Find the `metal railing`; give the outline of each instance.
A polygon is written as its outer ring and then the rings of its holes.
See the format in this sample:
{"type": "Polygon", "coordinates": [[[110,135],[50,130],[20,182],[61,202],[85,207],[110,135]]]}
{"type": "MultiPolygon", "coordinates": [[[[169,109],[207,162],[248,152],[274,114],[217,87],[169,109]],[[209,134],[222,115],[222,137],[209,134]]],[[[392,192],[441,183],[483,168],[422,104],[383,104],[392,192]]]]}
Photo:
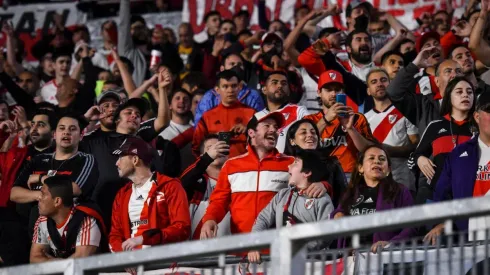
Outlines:
{"type": "Polygon", "coordinates": [[[304,274],[305,264],[307,260],[307,254],[304,245],[308,241],[316,239],[335,239],[339,237],[351,237],[353,248],[359,247],[359,236],[377,231],[394,229],[446,222],[445,234],[452,234],[452,220],[490,215],[490,197],[481,197],[412,207],[389,211],[378,212],[374,214],[349,217],[315,223],[301,224],[290,227],[256,233],[236,235],[207,240],[195,241],[164,245],[136,251],[100,255],[79,259],[70,259],[40,264],[34,264],[0,269],[0,275],[12,274],[16,275],[25,274],[63,274],[67,275],[92,274],[103,272],[119,271],[123,268],[137,267],[140,272],[147,266],[164,263],[181,262],[202,257],[219,255],[219,266],[223,266],[226,261],[225,255],[252,250],[270,248],[270,260],[271,274],[291,275],[304,274]]]}

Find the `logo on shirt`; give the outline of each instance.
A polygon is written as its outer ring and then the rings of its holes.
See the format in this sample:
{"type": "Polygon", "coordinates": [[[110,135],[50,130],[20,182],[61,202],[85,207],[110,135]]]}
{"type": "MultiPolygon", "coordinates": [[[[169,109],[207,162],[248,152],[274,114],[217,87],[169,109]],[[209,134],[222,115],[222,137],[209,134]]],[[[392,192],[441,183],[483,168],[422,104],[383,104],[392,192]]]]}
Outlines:
{"type": "Polygon", "coordinates": [[[331,79],[331,80],[335,80],[337,76],[337,74],[332,72],[330,73],[329,74],[329,75],[331,79]]]}
{"type": "Polygon", "coordinates": [[[49,159],[42,159],[42,162],[49,162],[49,159]]]}
{"type": "Polygon", "coordinates": [[[135,199],[138,200],[143,200],[144,199],[142,195],[140,195],[135,199]]]}
{"type": "Polygon", "coordinates": [[[367,203],[373,203],[373,201],[371,197],[370,197],[364,202],[367,203]]]}
{"type": "Polygon", "coordinates": [[[286,184],[287,184],[287,181],[286,180],[274,179],[270,181],[273,183],[286,184]]]}
{"type": "Polygon", "coordinates": [[[390,124],[392,124],[396,121],[397,117],[397,115],[395,114],[393,115],[389,115],[388,118],[390,124]]]}
{"type": "Polygon", "coordinates": [[[214,124],[219,125],[217,124],[221,124],[220,120],[217,120],[214,124]]]}
{"type": "Polygon", "coordinates": [[[157,194],[156,198],[157,202],[160,202],[165,200],[165,194],[162,192],[157,192],[157,194]]]}
{"type": "Polygon", "coordinates": [[[360,195],[359,198],[358,197],[355,203],[354,203],[352,207],[356,207],[357,206],[364,201],[364,196],[362,195],[360,195]]]}
{"type": "Polygon", "coordinates": [[[464,152],[459,156],[462,157],[468,157],[468,154],[466,150],[465,152],[464,152]]]}
{"type": "Polygon", "coordinates": [[[447,130],[443,128],[440,130],[439,130],[438,134],[444,133],[448,131],[447,130]]]}
{"type": "Polygon", "coordinates": [[[148,219],[143,219],[145,220],[142,220],[131,222],[131,226],[134,227],[141,226],[139,225],[144,225],[148,224],[148,219]]]}
{"type": "Polygon", "coordinates": [[[286,121],[289,117],[291,115],[289,114],[291,113],[283,113],[283,115],[286,121]]]}
{"type": "Polygon", "coordinates": [[[322,146],[323,147],[327,147],[334,146],[332,147],[341,146],[347,146],[347,140],[345,136],[335,136],[337,137],[327,138],[323,139],[322,146]]]}
{"type": "Polygon", "coordinates": [[[132,150],[131,153],[136,154],[138,154],[138,152],[136,148],[132,150]]]}
{"type": "Polygon", "coordinates": [[[314,199],[307,199],[305,203],[305,205],[304,205],[307,210],[311,209],[313,207],[314,199]]]}

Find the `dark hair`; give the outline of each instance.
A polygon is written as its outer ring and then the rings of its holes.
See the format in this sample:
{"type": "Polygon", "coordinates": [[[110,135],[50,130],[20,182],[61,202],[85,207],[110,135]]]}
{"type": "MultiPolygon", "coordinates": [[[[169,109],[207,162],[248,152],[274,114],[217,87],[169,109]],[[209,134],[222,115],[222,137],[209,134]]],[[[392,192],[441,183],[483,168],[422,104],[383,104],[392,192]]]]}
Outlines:
{"type": "Polygon", "coordinates": [[[206,14],[204,18],[204,21],[202,22],[207,23],[208,19],[212,16],[216,16],[216,15],[220,17],[220,21],[221,19],[221,15],[218,11],[214,10],[212,11],[211,11],[207,13],[206,14]]]}
{"type": "Polygon", "coordinates": [[[468,83],[472,89],[473,91],[474,97],[473,101],[472,106],[468,114],[467,119],[471,118],[472,114],[475,110],[476,100],[475,88],[474,87],[470,81],[464,77],[460,76],[458,76],[451,80],[446,87],[442,101],[440,109],[440,112],[441,116],[447,115],[452,113],[452,109],[451,94],[454,89],[459,82],[464,81],[468,83]]]}
{"type": "Polygon", "coordinates": [[[62,48],[58,48],[53,52],[52,57],[53,62],[57,63],[56,62],[57,59],[62,57],[66,57],[70,58],[71,61],[72,57],[72,54],[70,50],[64,47],[60,47],[62,48]]]}
{"type": "Polygon", "coordinates": [[[215,139],[219,139],[218,135],[216,134],[210,134],[206,135],[200,145],[200,153],[202,154],[204,151],[204,145],[208,140],[215,139]]]}
{"type": "Polygon", "coordinates": [[[85,118],[81,116],[74,114],[65,114],[60,116],[56,124],[56,129],[59,123],[60,123],[61,119],[66,118],[70,118],[75,120],[78,122],[80,130],[80,132],[82,132],[88,124],[85,118]]]}
{"type": "Polygon", "coordinates": [[[101,31],[104,31],[105,24],[106,25],[110,23],[114,23],[117,27],[117,24],[115,24],[114,20],[108,20],[104,21],[101,25],[101,31]]]}
{"type": "Polygon", "coordinates": [[[183,93],[189,97],[190,100],[192,97],[192,95],[186,90],[182,88],[178,88],[172,92],[169,96],[168,98],[169,102],[170,103],[172,99],[173,99],[175,95],[176,97],[176,94],[181,93],[183,93]]]}
{"type": "Polygon", "coordinates": [[[304,118],[294,122],[289,128],[286,135],[286,142],[284,152],[284,154],[292,156],[294,156],[299,146],[291,145],[291,140],[294,140],[296,133],[301,125],[301,124],[305,123],[309,123],[314,129],[318,138],[318,142],[317,147],[318,149],[320,146],[320,135],[319,131],[317,127],[313,121],[304,118]]]}
{"type": "Polygon", "coordinates": [[[232,56],[238,56],[242,62],[243,64],[245,61],[241,55],[241,54],[233,52],[232,52],[230,53],[229,53],[223,57],[221,61],[221,65],[224,66],[226,62],[227,59],[232,56]]]}
{"type": "Polygon", "coordinates": [[[455,43],[457,44],[453,44],[449,50],[448,53],[447,57],[448,56],[451,60],[453,57],[452,55],[453,53],[456,49],[461,47],[469,50],[467,46],[465,44],[459,43],[455,43]]]}
{"type": "Polygon", "coordinates": [[[106,82],[105,80],[103,84],[106,85],[115,85],[119,87],[119,83],[115,80],[107,80],[106,82]]]}
{"type": "Polygon", "coordinates": [[[73,207],[73,199],[74,195],[73,192],[72,181],[69,176],[61,175],[54,175],[56,176],[49,177],[45,179],[44,184],[47,186],[50,193],[53,198],[57,197],[61,198],[64,206],[67,207],[73,207]]]}
{"type": "Polygon", "coordinates": [[[42,115],[46,115],[48,118],[48,123],[51,130],[52,131],[54,131],[57,125],[58,120],[57,119],[56,113],[53,111],[52,111],[45,109],[38,109],[36,111],[32,117],[32,120],[35,116],[42,115]]]}
{"type": "Polygon", "coordinates": [[[132,15],[130,19],[130,21],[131,25],[137,22],[141,22],[142,24],[146,26],[146,22],[144,18],[140,15],[132,15]]]}
{"type": "Polygon", "coordinates": [[[133,73],[135,69],[133,63],[127,58],[123,56],[120,57],[120,58],[122,62],[126,65],[128,70],[130,74],[134,74],[133,73]]]}
{"type": "Polygon", "coordinates": [[[245,29],[241,31],[237,34],[237,38],[238,37],[242,35],[248,35],[252,36],[253,35],[251,31],[249,29],[245,29]]]}
{"type": "Polygon", "coordinates": [[[263,83],[265,84],[268,80],[270,77],[270,76],[278,74],[281,75],[285,76],[287,81],[288,81],[289,84],[288,74],[283,71],[272,71],[270,72],[265,74],[263,83]]]}
{"type": "Polygon", "coordinates": [[[236,30],[236,26],[235,22],[229,19],[224,19],[226,20],[222,20],[220,23],[220,29],[221,27],[221,26],[227,23],[233,25],[236,30]]]}
{"type": "MultiPolygon", "coordinates": [[[[191,71],[182,79],[181,84],[188,84],[192,89],[192,87],[205,88],[207,79],[206,80],[206,76],[201,72],[197,71],[191,71]]],[[[188,91],[189,93],[192,91],[188,91]]]]}
{"type": "Polygon", "coordinates": [[[349,33],[346,39],[345,45],[349,46],[350,47],[352,46],[352,42],[354,35],[362,33],[366,34],[368,36],[369,40],[371,40],[371,36],[367,31],[367,30],[360,29],[356,29],[349,33]]]}
{"type": "MultiPolygon", "coordinates": [[[[352,173],[351,179],[343,196],[341,200],[339,205],[345,213],[349,213],[350,209],[355,201],[356,197],[360,192],[363,189],[367,187],[365,182],[364,177],[359,171],[359,166],[363,165],[364,158],[367,151],[372,148],[377,148],[381,150],[386,154],[389,168],[391,165],[391,160],[387,152],[381,145],[377,144],[373,144],[364,149],[358,156],[356,164],[352,173]]],[[[386,178],[382,179],[379,185],[383,193],[383,198],[385,202],[393,202],[401,190],[400,184],[395,181],[394,180],[391,172],[386,178]]]]}
{"type": "Polygon", "coordinates": [[[191,100],[196,96],[204,96],[206,92],[204,89],[198,89],[192,93],[192,97],[191,100]]]}
{"type": "Polygon", "coordinates": [[[403,44],[410,43],[414,44],[415,47],[415,42],[412,40],[408,38],[406,38],[402,40],[398,45],[396,49],[399,52],[401,52],[401,47],[403,44]]]}
{"type": "Polygon", "coordinates": [[[301,159],[303,163],[302,162],[302,167],[301,171],[306,173],[311,172],[311,174],[307,180],[310,183],[319,182],[326,179],[330,171],[329,169],[325,169],[325,167],[318,164],[323,162],[323,157],[322,159],[321,153],[315,150],[300,150],[295,154],[295,158],[301,159]]]}
{"type": "Polygon", "coordinates": [[[43,101],[44,102],[41,102],[36,104],[36,108],[39,110],[40,109],[47,109],[51,110],[55,112],[58,109],[57,106],[51,103],[43,101]]]}
{"type": "Polygon", "coordinates": [[[219,86],[221,79],[230,80],[234,77],[236,77],[239,83],[240,79],[240,78],[236,72],[232,70],[225,70],[218,73],[216,79],[216,86],[219,86]]]}
{"type": "Polygon", "coordinates": [[[403,56],[398,50],[392,50],[388,51],[382,55],[381,64],[383,64],[384,63],[386,59],[392,55],[396,55],[400,57],[403,60],[404,57],[403,56]]]}
{"type": "Polygon", "coordinates": [[[318,37],[321,38],[325,36],[327,36],[331,34],[336,33],[340,31],[338,28],[332,27],[326,27],[328,28],[324,28],[319,32],[318,37]]]}
{"type": "Polygon", "coordinates": [[[304,5],[301,5],[295,8],[294,15],[294,17],[296,17],[298,12],[303,9],[309,10],[307,11],[309,12],[311,10],[309,6],[306,4],[302,4],[304,5]]]}

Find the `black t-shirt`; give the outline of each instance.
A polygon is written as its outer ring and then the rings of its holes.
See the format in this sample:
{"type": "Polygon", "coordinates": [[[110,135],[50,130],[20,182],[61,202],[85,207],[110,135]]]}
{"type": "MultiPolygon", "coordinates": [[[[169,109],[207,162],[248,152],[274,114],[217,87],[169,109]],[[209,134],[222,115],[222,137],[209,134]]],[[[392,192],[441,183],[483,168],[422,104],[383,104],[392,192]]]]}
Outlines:
{"type": "MultiPolygon", "coordinates": [[[[355,202],[351,208],[350,213],[351,216],[362,215],[374,213],[376,212],[376,206],[378,194],[378,186],[374,187],[369,187],[365,186],[359,190],[359,194],[355,201],[355,202]]],[[[372,244],[373,238],[373,234],[371,234],[361,236],[361,244],[372,244]]]]}
{"type": "MultiPolygon", "coordinates": [[[[101,209],[103,217],[107,227],[110,228],[111,222],[112,205],[115,197],[119,189],[130,181],[127,179],[120,178],[117,170],[116,163],[118,159],[118,155],[114,155],[113,152],[119,149],[125,139],[133,136],[125,134],[121,134],[114,131],[109,132],[105,132],[100,129],[84,137],[80,145],[80,150],[87,153],[93,154],[97,160],[99,173],[98,183],[91,198],[98,204],[101,209]]],[[[150,143],[158,134],[154,129],[154,118],[141,123],[137,136],[150,143]]],[[[163,166],[159,161],[158,155],[155,149],[155,159],[153,163],[157,171],[161,172],[159,168],[163,166]]]]}
{"type": "MultiPolygon", "coordinates": [[[[80,188],[83,194],[79,197],[90,198],[94,190],[97,183],[97,179],[99,175],[97,163],[93,155],[79,152],[67,160],[58,160],[54,159],[54,153],[40,154],[31,159],[31,161],[26,164],[13,185],[16,186],[29,189],[27,183],[30,175],[35,174],[67,175],[71,177],[72,181],[76,183],[80,188]]],[[[39,215],[37,203],[33,203],[30,210],[29,219],[29,224],[28,228],[31,235],[36,221],[39,215]]],[[[33,190],[38,190],[42,187],[41,186],[33,187],[33,190]]]]}

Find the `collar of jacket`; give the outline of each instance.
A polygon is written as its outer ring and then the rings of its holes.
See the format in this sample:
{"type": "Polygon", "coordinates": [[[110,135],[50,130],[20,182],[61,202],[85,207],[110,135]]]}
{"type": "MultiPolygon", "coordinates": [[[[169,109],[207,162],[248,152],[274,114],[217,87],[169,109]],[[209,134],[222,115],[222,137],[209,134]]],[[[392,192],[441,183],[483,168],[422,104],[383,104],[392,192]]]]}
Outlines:
{"type": "Polygon", "coordinates": [[[259,159],[254,147],[250,144],[247,145],[247,150],[249,154],[255,158],[256,160],[260,162],[260,161],[271,158],[276,158],[281,156],[282,154],[278,152],[279,151],[275,148],[261,160],[259,159]]]}

